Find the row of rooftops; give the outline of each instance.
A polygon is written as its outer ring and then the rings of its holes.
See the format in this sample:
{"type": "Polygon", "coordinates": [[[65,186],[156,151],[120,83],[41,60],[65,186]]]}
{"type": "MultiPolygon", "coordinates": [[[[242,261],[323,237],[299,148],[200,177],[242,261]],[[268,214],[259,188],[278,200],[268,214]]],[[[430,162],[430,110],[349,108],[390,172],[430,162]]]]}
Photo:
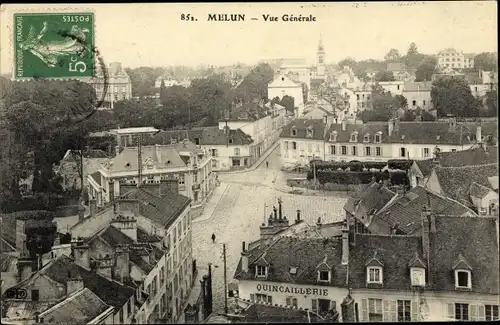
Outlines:
{"type": "Polygon", "coordinates": [[[282,236],[263,248],[260,246],[244,251],[235,273],[235,278],[239,280],[252,280],[299,284],[320,284],[327,286],[346,288],[367,288],[397,290],[409,290],[413,287],[409,269],[413,267],[426,269],[427,273],[425,288],[437,291],[455,291],[456,287],[453,271],[462,270],[456,266],[460,261],[464,261],[472,275],[472,284],[469,291],[480,293],[499,294],[498,265],[497,219],[488,217],[450,216],[430,214],[422,219],[423,228],[427,228],[427,235],[395,235],[351,234],[328,238],[301,238],[282,236]],[[381,283],[374,285],[367,283],[367,268],[373,266],[383,268],[383,277],[381,283]],[[329,280],[323,282],[318,279],[318,271],[329,271],[329,280]],[[264,278],[257,274],[257,267],[265,268],[266,272],[264,278]],[[463,240],[465,238],[474,238],[474,242],[463,240]]]}
{"type": "Polygon", "coordinates": [[[344,120],[336,124],[329,115],[321,119],[295,119],[283,128],[279,138],[290,139],[302,139],[321,140],[329,142],[382,143],[421,144],[444,145],[464,145],[475,144],[479,126],[483,139],[489,138],[498,139],[497,121],[487,121],[480,124],[472,122],[459,122],[452,120],[445,122],[438,121],[430,122],[403,122],[393,118],[387,122],[371,122],[363,124],[354,124],[344,120]]]}

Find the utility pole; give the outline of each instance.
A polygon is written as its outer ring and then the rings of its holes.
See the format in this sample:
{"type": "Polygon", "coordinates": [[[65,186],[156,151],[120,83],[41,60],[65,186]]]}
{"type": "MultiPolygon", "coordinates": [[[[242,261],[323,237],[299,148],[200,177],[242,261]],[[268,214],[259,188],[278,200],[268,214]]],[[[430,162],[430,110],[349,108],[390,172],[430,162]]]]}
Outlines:
{"type": "Polygon", "coordinates": [[[137,149],[138,147],[138,178],[137,187],[140,187],[142,184],[142,134],[140,134],[138,140],[137,149]]]}
{"type": "Polygon", "coordinates": [[[226,257],[226,244],[223,244],[223,254],[224,272],[224,311],[227,316],[228,313],[228,309],[227,286],[227,276],[226,257]]]}

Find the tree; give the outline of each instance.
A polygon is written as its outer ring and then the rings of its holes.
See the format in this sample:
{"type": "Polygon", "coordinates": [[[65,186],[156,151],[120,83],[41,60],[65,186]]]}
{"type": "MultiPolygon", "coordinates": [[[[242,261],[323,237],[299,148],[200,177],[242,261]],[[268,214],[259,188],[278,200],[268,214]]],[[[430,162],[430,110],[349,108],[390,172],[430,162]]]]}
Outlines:
{"type": "Polygon", "coordinates": [[[412,42],[409,47],[407,52],[407,56],[409,57],[414,56],[420,53],[418,53],[417,45],[413,42],[412,42]]]}
{"type": "MultiPolygon", "coordinates": [[[[231,106],[235,99],[231,84],[227,82],[219,75],[214,75],[208,78],[193,80],[190,89],[190,108],[192,121],[198,121],[205,119],[205,126],[209,126],[216,125],[225,113],[231,106]]],[[[267,88],[267,84],[272,77],[267,69],[268,65],[256,70],[251,78],[252,82],[248,84],[254,86],[248,88],[251,93],[258,98],[267,98],[267,88]],[[265,82],[266,86],[264,87],[265,82]]]]}
{"type": "Polygon", "coordinates": [[[477,117],[479,108],[475,99],[472,94],[468,84],[465,81],[458,78],[442,78],[432,84],[431,95],[432,101],[439,117],[443,117],[451,115],[458,117],[477,117]]]}
{"type": "Polygon", "coordinates": [[[497,71],[498,67],[498,58],[496,54],[494,53],[488,52],[484,52],[475,56],[474,61],[474,67],[476,70],[493,71],[497,71]]]}
{"type": "Polygon", "coordinates": [[[294,98],[288,95],[285,95],[281,100],[279,103],[280,105],[285,107],[286,109],[290,111],[294,111],[295,106],[294,105],[294,98]]]}
{"type": "Polygon", "coordinates": [[[177,125],[187,125],[190,120],[190,114],[195,112],[190,112],[190,107],[191,93],[189,89],[179,86],[173,86],[164,89],[161,93],[161,98],[160,98],[162,106],[158,120],[159,126],[166,129],[171,128],[177,125]]]}
{"type": "Polygon", "coordinates": [[[497,90],[493,90],[486,93],[486,105],[487,111],[485,115],[485,116],[490,117],[497,117],[498,115],[498,99],[497,90]]]}
{"type": "Polygon", "coordinates": [[[390,49],[388,53],[385,55],[384,60],[387,61],[397,61],[401,59],[401,56],[398,50],[393,48],[391,49],[390,49]]]}
{"type": "Polygon", "coordinates": [[[416,113],[411,110],[406,110],[404,114],[401,118],[400,120],[403,121],[415,121],[416,117],[416,113]]]}
{"type": "Polygon", "coordinates": [[[140,99],[132,99],[119,101],[115,103],[113,111],[118,125],[120,127],[142,127],[151,126],[155,121],[157,114],[156,108],[157,104],[155,100],[150,98],[142,98],[140,99]]]}
{"type": "Polygon", "coordinates": [[[418,66],[415,75],[416,73],[416,80],[414,81],[430,81],[432,78],[432,76],[435,72],[437,64],[437,60],[434,58],[429,57],[418,66]]]}
{"type": "Polygon", "coordinates": [[[140,67],[134,69],[126,68],[125,70],[129,76],[131,80],[132,87],[132,91],[134,96],[142,97],[147,96],[153,96],[156,94],[155,83],[156,79],[162,75],[165,71],[165,68],[140,67]]]}
{"type": "Polygon", "coordinates": [[[428,111],[422,110],[420,114],[421,118],[421,121],[434,121],[436,120],[434,116],[430,113],[428,111]]]}
{"type": "Polygon", "coordinates": [[[340,69],[343,69],[344,66],[346,66],[350,67],[354,69],[356,67],[357,63],[353,58],[348,57],[338,62],[338,64],[337,64],[340,69]]]}
{"type": "Polygon", "coordinates": [[[405,109],[405,111],[408,107],[407,98],[401,95],[396,95],[393,97],[394,101],[394,105],[396,109],[405,109]]]}
{"type": "Polygon", "coordinates": [[[267,99],[268,84],[273,81],[274,77],[274,72],[272,68],[269,64],[265,63],[260,63],[250,71],[248,75],[244,77],[243,81],[240,83],[236,89],[236,96],[241,99],[245,102],[248,102],[254,99],[267,99]]]}
{"type": "Polygon", "coordinates": [[[395,79],[393,72],[384,70],[377,72],[374,78],[377,81],[394,81],[395,79]]]}

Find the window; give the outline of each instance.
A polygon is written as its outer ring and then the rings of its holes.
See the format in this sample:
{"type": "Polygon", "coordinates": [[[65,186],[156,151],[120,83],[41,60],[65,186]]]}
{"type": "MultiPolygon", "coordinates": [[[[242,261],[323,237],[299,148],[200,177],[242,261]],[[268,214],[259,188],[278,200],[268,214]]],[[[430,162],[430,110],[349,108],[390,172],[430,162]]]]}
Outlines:
{"type": "Polygon", "coordinates": [[[365,154],[366,156],[370,156],[371,154],[371,147],[365,147],[365,154]]]}
{"type": "Polygon", "coordinates": [[[485,305],[485,320],[488,321],[498,320],[499,318],[499,306],[497,305],[485,305]]]}
{"type": "Polygon", "coordinates": [[[328,271],[318,271],[318,281],[323,282],[329,282],[330,280],[330,272],[328,271]]]}
{"type": "Polygon", "coordinates": [[[416,106],[416,100],[413,100],[412,103],[413,106],[416,106]]]}
{"type": "Polygon", "coordinates": [[[298,306],[297,298],[291,297],[286,297],[286,304],[287,306],[296,307],[298,306]]]}
{"type": "Polygon", "coordinates": [[[341,154],[343,155],[347,155],[347,146],[341,146],[341,154]]]}
{"type": "Polygon", "coordinates": [[[267,275],[267,271],[265,266],[263,266],[257,265],[256,268],[256,276],[259,277],[265,277],[267,275]]]}
{"type": "Polygon", "coordinates": [[[256,294],[256,301],[259,302],[263,302],[272,303],[272,296],[270,296],[263,294],[256,294]]]}
{"type": "Polygon", "coordinates": [[[318,144],[316,144],[316,152],[318,152],[319,154],[320,150],[320,145],[318,144]]]}
{"type": "Polygon", "coordinates": [[[426,100],[423,100],[423,105],[425,108],[426,104],[426,100]]]}
{"type": "Polygon", "coordinates": [[[369,315],[369,321],[372,322],[382,322],[383,320],[382,305],[382,299],[368,299],[368,303],[369,311],[368,309],[369,315]]]}
{"type": "Polygon", "coordinates": [[[313,130],[309,129],[307,129],[306,132],[306,137],[312,138],[313,136],[313,130]]]}
{"type": "Polygon", "coordinates": [[[330,141],[336,141],[337,139],[337,132],[332,132],[330,135],[330,141]]]}
{"type": "Polygon", "coordinates": [[[357,133],[355,132],[351,134],[350,141],[353,142],[357,142],[357,133]]]}
{"type": "Polygon", "coordinates": [[[471,272],[467,270],[456,270],[455,273],[455,278],[456,288],[471,288],[471,272]]]}
{"type": "Polygon", "coordinates": [[[356,146],[352,146],[351,150],[351,154],[354,156],[358,155],[357,154],[357,148],[356,146]]]}
{"type": "Polygon", "coordinates": [[[400,157],[406,157],[406,148],[402,147],[404,148],[400,148],[400,157]]]}
{"type": "Polygon", "coordinates": [[[382,135],[378,134],[376,135],[375,136],[375,143],[380,143],[381,141],[381,136],[382,135]]]}
{"type": "Polygon", "coordinates": [[[430,152],[429,148],[424,148],[423,151],[423,155],[425,158],[429,157],[430,153],[430,152]]]}
{"type": "Polygon", "coordinates": [[[211,149],[211,154],[213,157],[217,157],[217,149],[211,149]]]}
{"type": "Polygon", "coordinates": [[[31,291],[31,300],[34,301],[39,301],[39,290],[35,289],[34,289],[32,290],[31,291]]]}
{"type": "Polygon", "coordinates": [[[397,302],[398,322],[410,322],[411,320],[411,301],[409,300],[398,300],[397,302]]]}
{"type": "Polygon", "coordinates": [[[240,154],[240,148],[234,148],[234,154],[235,156],[239,156],[240,154]]]}
{"type": "Polygon", "coordinates": [[[296,129],[292,129],[291,131],[291,135],[294,136],[298,135],[297,134],[297,130],[296,129]]]}
{"type": "Polygon", "coordinates": [[[412,286],[424,286],[425,284],[425,270],[421,268],[412,268],[411,271],[411,280],[412,286]]]}
{"type": "Polygon", "coordinates": [[[285,148],[283,149],[288,150],[288,141],[284,141],[284,146],[285,148]]]}
{"type": "Polygon", "coordinates": [[[382,268],[380,267],[368,267],[367,278],[367,282],[370,283],[382,283],[382,268]]]}
{"type": "Polygon", "coordinates": [[[456,303],[455,306],[455,319],[458,320],[469,320],[469,306],[468,304],[456,303]]]}
{"type": "Polygon", "coordinates": [[[292,142],[292,149],[295,150],[297,149],[297,145],[296,142],[292,142]]]}
{"type": "Polygon", "coordinates": [[[308,152],[312,152],[312,144],[310,143],[309,142],[307,148],[308,146],[308,152]]]}
{"type": "Polygon", "coordinates": [[[400,85],[397,85],[397,90],[400,90],[400,85]]]}
{"type": "Polygon", "coordinates": [[[376,147],[376,156],[381,156],[381,147],[376,147]]]}
{"type": "Polygon", "coordinates": [[[369,142],[370,140],[370,134],[369,136],[368,134],[364,136],[364,142],[369,142]]]}
{"type": "Polygon", "coordinates": [[[336,155],[336,147],[337,146],[333,145],[331,146],[330,147],[330,154],[335,155],[336,155]]]}
{"type": "Polygon", "coordinates": [[[456,152],[458,150],[454,149],[451,149],[451,152],[456,152]]]}

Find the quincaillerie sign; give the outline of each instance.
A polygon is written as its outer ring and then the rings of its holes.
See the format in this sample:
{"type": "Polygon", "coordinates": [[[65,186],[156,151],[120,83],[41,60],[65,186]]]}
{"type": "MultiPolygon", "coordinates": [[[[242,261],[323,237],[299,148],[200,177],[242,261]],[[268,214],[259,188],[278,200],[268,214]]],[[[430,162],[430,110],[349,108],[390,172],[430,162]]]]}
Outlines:
{"type": "Polygon", "coordinates": [[[277,285],[257,284],[256,288],[260,293],[260,291],[267,292],[275,292],[295,294],[308,295],[328,296],[328,289],[308,288],[298,288],[289,286],[277,285]]]}

